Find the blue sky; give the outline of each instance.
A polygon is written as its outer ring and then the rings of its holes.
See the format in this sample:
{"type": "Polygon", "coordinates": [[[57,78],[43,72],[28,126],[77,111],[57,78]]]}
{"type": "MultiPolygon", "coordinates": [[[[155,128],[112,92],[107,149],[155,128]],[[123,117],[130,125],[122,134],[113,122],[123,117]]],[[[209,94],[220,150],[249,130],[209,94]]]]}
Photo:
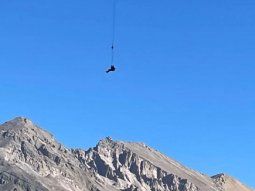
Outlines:
{"type": "Polygon", "coordinates": [[[0,0],[0,64],[1,68],[0,83],[0,116],[1,123],[16,116],[26,116],[55,135],[57,139],[69,147],[87,148],[95,145],[97,141],[107,136],[120,140],[144,142],[160,151],[190,167],[211,175],[221,172],[225,172],[236,177],[248,185],[255,187],[255,151],[255,85],[255,57],[254,53],[255,35],[255,4],[254,0],[176,1],[163,0],[159,1],[149,0],[117,0],[116,41],[116,62],[117,72],[108,75],[104,72],[110,64],[110,56],[112,17],[112,1],[100,0],[79,0],[73,1],[61,0],[28,0],[18,1],[0,0]]]}

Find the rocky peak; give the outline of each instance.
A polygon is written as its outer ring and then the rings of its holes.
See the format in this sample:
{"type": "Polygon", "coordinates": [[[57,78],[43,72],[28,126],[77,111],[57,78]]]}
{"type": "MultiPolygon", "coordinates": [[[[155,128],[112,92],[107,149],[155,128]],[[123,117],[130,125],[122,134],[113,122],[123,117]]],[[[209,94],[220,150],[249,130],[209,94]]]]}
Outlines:
{"type": "Polygon", "coordinates": [[[98,145],[94,149],[90,149],[87,153],[85,157],[85,162],[90,168],[101,176],[110,180],[111,180],[112,184],[124,191],[145,191],[149,190],[166,191],[174,190],[185,191],[198,191],[200,187],[198,187],[189,180],[185,178],[179,176],[173,172],[164,170],[161,166],[157,166],[157,164],[146,155],[140,154],[146,151],[146,153],[152,151],[151,154],[154,155],[150,158],[155,158],[158,153],[154,150],[142,143],[130,143],[114,141],[111,139],[107,138],[100,141],[98,145]]]}
{"type": "MultiPolygon", "coordinates": [[[[4,184],[10,184],[14,181],[19,181],[25,184],[23,179],[13,179],[13,173],[8,170],[23,171],[35,176],[29,181],[26,180],[26,190],[53,190],[74,191],[78,191],[82,190],[82,184],[86,184],[85,183],[82,177],[82,173],[87,174],[81,171],[87,168],[79,162],[69,149],[56,141],[51,134],[45,131],[34,124],[29,119],[22,117],[18,117],[1,125],[0,132],[0,164],[4,162],[13,165],[12,169],[7,169],[4,171],[6,175],[5,179],[3,179],[4,184]],[[43,188],[38,187],[38,189],[33,188],[33,178],[36,178],[38,185],[42,180],[44,183],[43,188]]],[[[1,189],[1,169],[6,167],[0,167],[0,191],[1,189]]],[[[20,177],[22,173],[18,173],[17,177],[20,177]]]]}
{"type": "Polygon", "coordinates": [[[34,126],[33,122],[27,118],[23,117],[18,117],[14,118],[14,119],[4,123],[2,126],[8,126],[12,128],[19,127],[30,127],[34,126]]]}
{"type": "Polygon", "coordinates": [[[222,173],[221,173],[219,174],[218,174],[214,176],[212,176],[212,178],[215,182],[217,186],[221,188],[225,191],[251,191],[248,187],[244,185],[239,181],[226,174],[222,173]]]}
{"type": "Polygon", "coordinates": [[[29,140],[38,138],[47,142],[53,142],[55,141],[53,135],[46,131],[40,128],[30,120],[28,118],[22,117],[16,117],[14,119],[4,123],[5,124],[0,125],[0,134],[1,134],[5,137],[13,137],[13,139],[11,140],[17,141],[15,140],[24,141],[29,141],[29,140]]]}
{"type": "Polygon", "coordinates": [[[174,191],[252,191],[239,182],[224,174],[215,175],[211,178],[198,172],[185,167],[179,163],[142,143],[137,143],[116,141],[109,137],[103,139],[93,148],[88,149],[87,151],[80,149],[68,149],[54,139],[52,135],[40,128],[27,118],[22,117],[18,117],[0,126],[0,190],[28,190],[47,191],[51,190],[74,191],[174,191]]]}
{"type": "Polygon", "coordinates": [[[97,147],[101,147],[113,145],[115,143],[112,138],[108,136],[109,137],[107,137],[103,139],[98,142],[97,147]]]}
{"type": "Polygon", "coordinates": [[[225,174],[223,173],[219,173],[221,174],[218,174],[211,177],[216,181],[220,183],[225,183],[227,178],[229,177],[225,174]]]}

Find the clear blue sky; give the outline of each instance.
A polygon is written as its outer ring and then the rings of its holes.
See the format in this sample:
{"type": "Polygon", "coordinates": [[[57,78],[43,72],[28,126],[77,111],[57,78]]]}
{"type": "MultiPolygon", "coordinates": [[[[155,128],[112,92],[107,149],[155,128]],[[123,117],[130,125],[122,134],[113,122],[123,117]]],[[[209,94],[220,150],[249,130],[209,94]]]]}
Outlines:
{"type": "Polygon", "coordinates": [[[1,69],[0,82],[0,119],[2,123],[16,116],[26,116],[55,135],[57,139],[69,147],[87,148],[95,145],[98,140],[109,135],[115,139],[144,142],[190,167],[211,175],[224,171],[249,185],[255,187],[255,56],[255,0],[199,0],[195,1],[165,0],[118,0],[117,7],[116,44],[116,66],[118,71],[107,76],[104,71],[110,63],[110,49],[112,18],[112,0],[36,0],[0,0],[0,63],[1,69]]]}

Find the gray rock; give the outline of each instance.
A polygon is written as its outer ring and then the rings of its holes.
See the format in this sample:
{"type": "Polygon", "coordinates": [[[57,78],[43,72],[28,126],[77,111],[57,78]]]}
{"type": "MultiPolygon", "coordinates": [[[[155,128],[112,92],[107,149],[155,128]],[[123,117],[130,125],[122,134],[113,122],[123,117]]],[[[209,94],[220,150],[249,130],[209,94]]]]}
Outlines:
{"type": "Polygon", "coordinates": [[[81,149],[69,149],[57,142],[51,134],[40,128],[28,119],[23,117],[18,117],[0,126],[0,190],[21,191],[118,191],[220,191],[252,191],[238,181],[226,175],[222,174],[210,177],[185,167],[179,163],[165,156],[159,152],[141,143],[134,143],[114,141],[109,137],[100,141],[94,148],[91,148],[86,151],[81,149]]]}

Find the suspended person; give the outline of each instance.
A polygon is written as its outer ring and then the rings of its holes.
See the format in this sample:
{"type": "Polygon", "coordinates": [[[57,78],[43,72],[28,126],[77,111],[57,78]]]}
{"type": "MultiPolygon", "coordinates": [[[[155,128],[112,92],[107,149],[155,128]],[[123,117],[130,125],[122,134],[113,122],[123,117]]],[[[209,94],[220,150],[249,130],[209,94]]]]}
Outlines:
{"type": "Polygon", "coordinates": [[[113,65],[114,61],[114,47],[115,35],[116,21],[115,23],[116,17],[116,0],[113,0],[113,23],[112,28],[113,26],[112,31],[112,39],[111,54],[111,66],[106,72],[106,73],[113,72],[116,70],[115,66],[113,65]]]}
{"type": "Polygon", "coordinates": [[[117,69],[114,67],[116,66],[112,65],[111,66],[106,72],[106,73],[113,72],[117,69]]]}

